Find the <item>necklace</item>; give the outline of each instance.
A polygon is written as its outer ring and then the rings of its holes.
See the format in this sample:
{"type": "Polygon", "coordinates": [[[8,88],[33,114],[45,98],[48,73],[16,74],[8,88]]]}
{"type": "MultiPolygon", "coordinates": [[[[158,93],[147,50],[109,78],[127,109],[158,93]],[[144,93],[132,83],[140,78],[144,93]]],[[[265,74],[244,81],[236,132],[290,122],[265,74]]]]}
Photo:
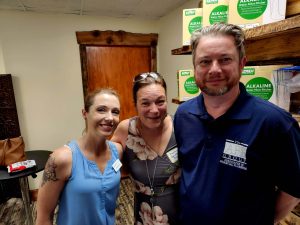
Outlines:
{"type": "Polygon", "coordinates": [[[137,131],[139,136],[142,137],[147,147],[148,147],[152,150],[151,151],[158,155],[162,155],[163,153],[164,152],[160,150],[167,146],[162,146],[163,139],[164,135],[163,134],[167,132],[168,126],[169,128],[168,123],[163,122],[162,127],[158,128],[158,130],[152,131],[154,130],[149,130],[149,128],[144,127],[142,123],[138,117],[137,124],[137,131]],[[153,139],[157,140],[153,145],[153,139]],[[151,139],[150,144],[147,140],[151,139]]]}
{"type": "Polygon", "coordinates": [[[153,211],[154,199],[153,199],[155,194],[154,187],[154,181],[157,165],[158,157],[157,155],[154,168],[153,170],[152,179],[151,181],[148,167],[147,159],[145,160],[147,175],[149,183],[150,189],[150,195],[151,195],[150,199],[152,214],[152,220],[154,220],[154,215],[153,211]]]}

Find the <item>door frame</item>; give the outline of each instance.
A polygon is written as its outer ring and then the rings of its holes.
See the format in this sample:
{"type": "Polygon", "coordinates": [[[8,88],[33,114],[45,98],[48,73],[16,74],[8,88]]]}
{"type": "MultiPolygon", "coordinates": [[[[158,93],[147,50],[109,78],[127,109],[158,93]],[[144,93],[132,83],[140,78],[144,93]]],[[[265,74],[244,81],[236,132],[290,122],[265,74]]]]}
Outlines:
{"type": "Polygon", "coordinates": [[[82,76],[83,92],[85,98],[88,92],[88,79],[87,60],[86,47],[89,46],[133,46],[137,46],[150,47],[150,65],[151,71],[157,71],[157,53],[156,49],[158,40],[158,34],[154,33],[145,34],[137,33],[133,33],[120,30],[116,31],[107,30],[105,31],[96,30],[92,31],[80,31],[76,32],[77,43],[79,44],[80,55],[82,76]]]}

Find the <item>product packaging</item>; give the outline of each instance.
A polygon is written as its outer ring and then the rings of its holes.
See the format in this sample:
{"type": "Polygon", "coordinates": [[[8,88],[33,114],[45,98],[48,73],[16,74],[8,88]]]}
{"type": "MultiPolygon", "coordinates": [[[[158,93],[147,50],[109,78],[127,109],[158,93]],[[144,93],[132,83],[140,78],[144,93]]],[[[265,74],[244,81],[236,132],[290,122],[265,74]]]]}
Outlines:
{"type": "Polygon", "coordinates": [[[203,0],[203,26],[209,26],[215,23],[222,22],[227,23],[228,19],[228,10],[229,0],[203,0]]]}
{"type": "Polygon", "coordinates": [[[183,12],[183,21],[182,38],[182,42],[183,46],[188,45],[190,45],[190,38],[192,33],[196,30],[202,28],[202,8],[194,8],[190,9],[184,9],[183,12]]]}
{"type": "Polygon", "coordinates": [[[228,23],[236,24],[246,29],[255,27],[261,25],[283,20],[285,19],[287,0],[229,0],[229,8],[228,23]]]}
{"type": "Polygon", "coordinates": [[[200,94],[200,91],[195,82],[194,75],[194,71],[190,69],[186,69],[184,70],[180,70],[177,72],[178,84],[178,95],[179,101],[185,101],[197,96],[200,94]]]}
{"type": "Polygon", "coordinates": [[[275,104],[276,104],[275,87],[273,77],[273,71],[283,67],[289,66],[287,65],[269,65],[267,66],[250,66],[244,67],[240,81],[245,84],[246,90],[253,95],[269,101],[275,104]]]}
{"type": "Polygon", "coordinates": [[[7,167],[8,171],[8,173],[14,173],[19,172],[25,170],[29,168],[32,168],[36,166],[36,164],[35,160],[28,160],[24,161],[18,162],[8,165],[7,167]]]}

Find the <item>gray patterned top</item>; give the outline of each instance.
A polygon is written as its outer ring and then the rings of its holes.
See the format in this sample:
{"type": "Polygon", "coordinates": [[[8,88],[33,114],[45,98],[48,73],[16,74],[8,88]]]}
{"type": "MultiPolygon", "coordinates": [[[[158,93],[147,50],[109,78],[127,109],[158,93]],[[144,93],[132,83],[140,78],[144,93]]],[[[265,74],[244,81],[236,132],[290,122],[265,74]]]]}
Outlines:
{"type": "Polygon", "coordinates": [[[149,224],[172,225],[178,225],[179,223],[178,214],[179,186],[178,184],[180,173],[178,158],[178,152],[174,132],[173,132],[163,155],[160,156],[149,147],[139,133],[137,126],[137,117],[132,117],[129,122],[128,138],[127,138],[124,156],[125,163],[128,168],[131,177],[134,183],[135,189],[134,212],[136,225],[149,224]],[[154,190],[150,190],[152,186],[154,190]]]}

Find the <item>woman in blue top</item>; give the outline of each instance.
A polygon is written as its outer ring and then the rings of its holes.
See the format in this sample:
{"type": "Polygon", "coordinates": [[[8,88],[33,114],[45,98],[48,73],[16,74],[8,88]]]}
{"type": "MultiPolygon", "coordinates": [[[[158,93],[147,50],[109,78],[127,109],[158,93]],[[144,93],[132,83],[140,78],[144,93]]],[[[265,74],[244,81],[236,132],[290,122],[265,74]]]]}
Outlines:
{"type": "Polygon", "coordinates": [[[108,89],[100,89],[88,95],[85,100],[85,108],[81,111],[86,123],[86,129],[84,135],[77,140],[73,140],[67,144],[55,150],[50,156],[46,165],[41,186],[39,190],[37,205],[37,218],[36,225],[44,225],[53,224],[53,215],[55,209],[58,203],[59,207],[57,221],[57,225],[111,225],[115,224],[115,211],[120,182],[120,159],[122,152],[122,145],[106,140],[112,134],[119,122],[120,104],[119,99],[115,91],[108,89]]]}

